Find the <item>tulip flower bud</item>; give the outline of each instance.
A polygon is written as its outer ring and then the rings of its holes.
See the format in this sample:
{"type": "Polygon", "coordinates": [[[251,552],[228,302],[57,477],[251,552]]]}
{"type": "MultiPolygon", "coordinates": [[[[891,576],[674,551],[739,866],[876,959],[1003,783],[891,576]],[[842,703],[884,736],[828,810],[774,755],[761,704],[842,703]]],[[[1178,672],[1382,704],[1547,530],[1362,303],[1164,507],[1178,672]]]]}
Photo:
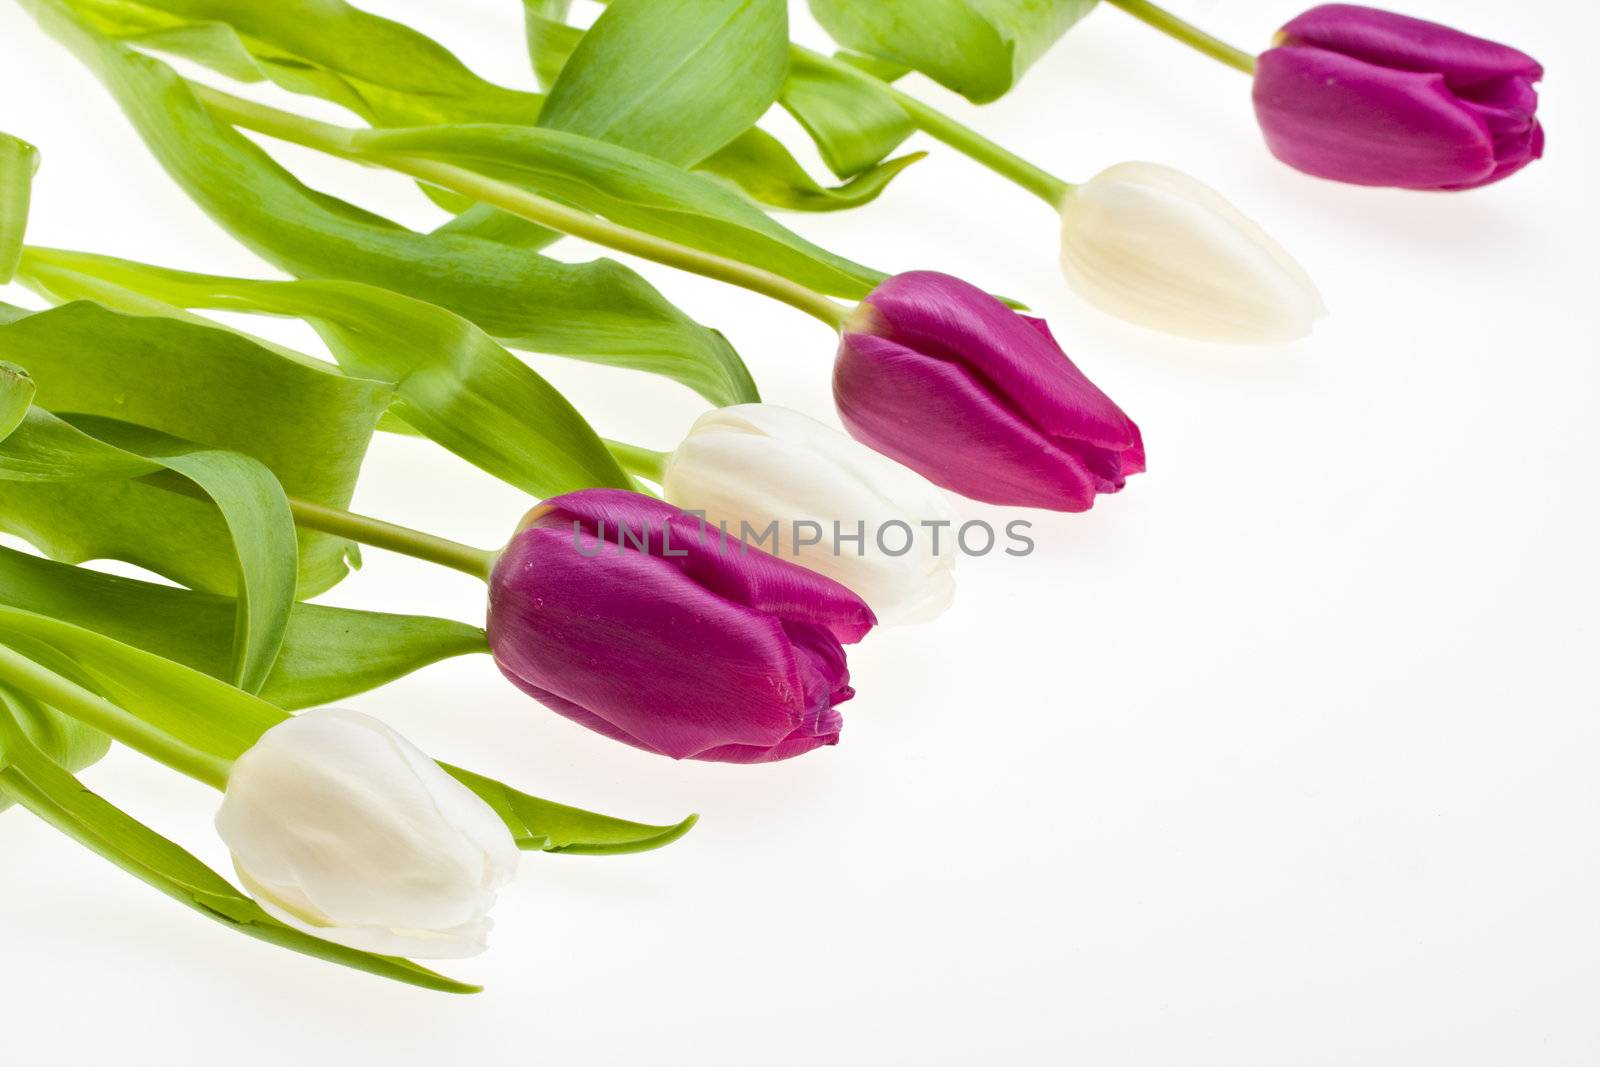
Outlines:
{"type": "Polygon", "coordinates": [[[924,622],[943,612],[953,600],[954,535],[947,530],[937,550],[922,523],[950,524],[953,515],[940,492],[916,474],[820,422],[792,410],[769,405],[747,404],[714,410],[701,417],[667,462],[662,487],[667,500],[678,507],[704,514],[710,523],[749,538],[749,531],[775,530],[773,554],[794,560],[842,584],[864,598],[882,623],[924,622]],[[887,546],[881,534],[892,523],[907,530],[887,546]]]}
{"type": "Polygon", "coordinates": [[[1282,27],[1274,48],[1259,56],[1254,88],[1255,109],[1270,150],[1283,162],[1312,175],[1355,184],[1448,190],[1472,188],[1504,179],[1543,154],[1544,132],[1536,118],[1537,94],[1532,85],[1544,76],[1541,65],[1521,51],[1429,22],[1367,7],[1332,4],[1313,8],[1282,27]]]}
{"type": "Polygon", "coordinates": [[[528,514],[491,573],[488,636],[496,662],[511,682],[562,715],[613,739],[674,758],[743,763],[779,761],[837,741],[842,720],[835,706],[853,696],[842,644],[860,641],[876,621],[862,598],[828,578],[755,549],[662,501],[622,490],[591,489],[549,499],[528,514]]]}
{"type": "Polygon", "coordinates": [[[1019,315],[994,297],[954,277],[933,272],[911,272],[892,277],[873,290],[844,331],[834,370],[834,396],[845,427],[857,440],[919,472],[934,483],[978,501],[1068,511],[1088,510],[1097,494],[1120,491],[1128,475],[1144,470],[1144,450],[1137,426],[1066,357],[1042,321],[1019,315]]]}
{"type": "Polygon", "coordinates": [[[484,952],[496,890],[512,881],[520,857],[513,837],[491,808],[419,750],[378,720],[352,711],[331,708],[302,714],[266,732],[233,766],[215,827],[230,850],[242,885],[272,917],[319,938],[359,950],[420,959],[464,958],[484,952]]]}
{"type": "Polygon", "coordinates": [[[1069,193],[1062,205],[1062,267],[1068,280],[1080,294],[1102,310],[1141,326],[1199,340],[1241,344],[1277,344],[1305,337],[1324,309],[1312,281],[1293,259],[1259,227],[1208,186],[1175,169],[1151,163],[1123,163],[1111,167],[1069,193]]]}

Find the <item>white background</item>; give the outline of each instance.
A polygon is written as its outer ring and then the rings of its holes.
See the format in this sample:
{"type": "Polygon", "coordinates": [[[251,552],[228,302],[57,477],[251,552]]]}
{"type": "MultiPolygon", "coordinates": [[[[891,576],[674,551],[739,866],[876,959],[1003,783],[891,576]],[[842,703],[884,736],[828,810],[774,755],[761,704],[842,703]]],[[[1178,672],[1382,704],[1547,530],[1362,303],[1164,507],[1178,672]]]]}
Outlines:
{"type": "MultiPolygon", "coordinates": [[[[476,999],[417,992],[250,942],[184,911],[23,813],[0,816],[0,1064],[747,1064],[1574,1065],[1600,1062],[1600,727],[1594,681],[1597,581],[1595,281],[1596,15],[1587,4],[1409,0],[1409,10],[1517,44],[1545,61],[1549,157],[1507,183],[1469,195],[1417,194],[1324,184],[1278,166],[1259,145],[1245,79],[1106,8],[1069,34],[1008,99],[979,111],[923,81],[914,90],[1069,179],[1128,158],[1170,162],[1211,182],[1276,234],[1317,278],[1332,312],[1313,338],[1284,351],[1236,351],[1178,343],[1104,318],[1070,296],[1056,273],[1054,219],[1033,199],[942,149],[863,212],[791,221],[821,243],[887,269],[943,268],[1027,300],[1047,314],[1073,357],[1143,425],[1152,469],[1084,516],[1035,514],[1038,554],[963,562],[958,606],[936,625],[876,633],[851,656],[860,694],[839,747],[765,768],[674,763],[603,740],[519,696],[481,656],[436,667],[359,701],[435,753],[553,798],[654,822],[702,812],[699,830],[658,854],[604,859],[532,855],[501,905],[491,954],[447,969],[489,987],[476,999]]],[[[8,4],[0,7],[0,125],[43,150],[31,240],[216,272],[268,275],[165,179],[93,78],[8,4]]],[[[648,275],[700,320],[726,330],[769,398],[828,418],[829,335],[809,319],[756,297],[649,266],[648,275]]],[[[357,501],[359,508],[488,546],[503,540],[528,502],[427,445],[381,439],[357,501]]],[[[670,448],[702,404],[660,380],[537,357],[604,432],[670,448]]],[[[227,860],[209,828],[216,796],[122,751],[86,775],[92,786],[217,864],[227,860]]],[[[515,2],[368,4],[430,31],[491,78],[528,86],[515,2]]],[[[482,591],[467,578],[373,552],[330,601],[480,619],[482,591]]],[[[404,181],[285,151],[310,180],[420,225],[437,216],[404,181]]],[[[1176,7],[1238,42],[1264,44],[1293,3],[1223,0],[1176,7]]],[[[256,322],[276,338],[311,343],[298,327],[256,322]]],[[[796,36],[821,45],[817,27],[797,11],[796,36]]]]}

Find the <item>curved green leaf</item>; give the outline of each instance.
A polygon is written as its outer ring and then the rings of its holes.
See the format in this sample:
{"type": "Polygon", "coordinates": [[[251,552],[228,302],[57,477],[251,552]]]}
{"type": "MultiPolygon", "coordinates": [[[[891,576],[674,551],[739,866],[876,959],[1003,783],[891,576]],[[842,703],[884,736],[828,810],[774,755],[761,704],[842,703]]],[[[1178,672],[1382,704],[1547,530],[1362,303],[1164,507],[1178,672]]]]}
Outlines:
{"type": "Polygon", "coordinates": [[[781,142],[758,127],[753,127],[724,148],[700,164],[697,170],[729,180],[752,199],[779,209],[811,211],[834,211],[858,207],[874,200],[902,170],[925,157],[925,152],[915,152],[868,167],[840,186],[827,188],[810,176],[781,142]]]}
{"type": "Polygon", "coordinates": [[[455,311],[507,345],[662,374],[685,384],[719,405],[759,399],[744,364],[719,334],[693,323],[635,273],[609,259],[583,264],[559,263],[510,244],[452,231],[420,234],[301,184],[252,142],[209,115],[186,82],[164,64],[100,34],[56,0],[22,0],[42,25],[89,65],[113,93],[160,163],[212,218],[264,258],[290,273],[309,278],[358,278],[455,311]]]}
{"type": "Polygon", "coordinates": [[[337,281],[257,281],[175,271],[114,258],[31,248],[24,259],[24,280],[59,300],[88,295],[100,300],[117,299],[115,289],[128,290],[179,307],[208,308],[304,318],[319,330],[340,366],[354,376],[393,383],[397,399],[391,410],[412,428],[493,475],[540,498],[601,486],[629,488],[632,484],[592,428],[555,388],[469,321],[435,305],[361,283],[337,281]]]}
{"type": "MultiPolygon", "coordinates": [[[[111,741],[108,736],[25,695],[0,686],[0,717],[4,716],[9,705],[11,719],[28,743],[54,763],[71,772],[77,772],[93,765],[103,759],[110,749],[111,741]]],[[[0,811],[4,811],[13,802],[0,793],[0,811]]],[[[4,762],[4,746],[0,743],[0,763],[4,762]]]]}
{"type": "Polygon", "coordinates": [[[478,987],[455,981],[410,961],[367,953],[340,946],[286,926],[180,846],[142,824],[86,788],[50,755],[13,716],[28,713],[29,702],[7,687],[0,687],[0,802],[16,801],[62,832],[178,902],[245,935],[318,958],[424,988],[453,993],[476,993],[478,987]]]}
{"type": "Polygon", "coordinates": [[[24,369],[0,360],[0,441],[4,441],[23,420],[32,403],[36,388],[24,369]]]}
{"type": "Polygon", "coordinates": [[[887,275],[830,253],[787,229],[723,184],[636,152],[586,137],[535,127],[476,124],[358,131],[352,136],[352,152],[380,164],[399,157],[425,158],[451,163],[569,204],[628,227],[763,268],[830,295],[862,298],[887,275]]]}
{"type": "MultiPolygon", "coordinates": [[[[213,505],[134,480],[161,467],[114,448],[88,466],[85,451],[112,449],[46,413],[57,410],[132,423],[209,448],[239,453],[264,463],[289,495],[336,507],[347,507],[377,420],[395,396],[389,384],[348,376],[332,365],[292,358],[224,328],[175,319],[120,314],[88,302],[75,302],[0,325],[0,353],[26,366],[38,387],[36,414],[0,446],[0,527],[27,538],[60,560],[124,559],[196,588],[231,594],[237,587],[238,565],[226,523],[213,505]]],[[[300,533],[299,593],[307,597],[330,587],[345,575],[348,542],[326,534],[300,533]]]]}
{"type": "Polygon", "coordinates": [[[980,104],[1000,98],[1061,35],[1093,9],[1094,0],[808,0],[812,13],[838,43],[854,51],[909,66],[980,104]]]}
{"type": "Polygon", "coordinates": [[[289,91],[317,96],[345,107],[374,124],[419,124],[461,121],[532,122],[542,103],[540,95],[503,88],[478,77],[442,45],[405,25],[355,8],[341,0],[100,0],[68,0],[75,11],[99,32],[144,48],[182,57],[244,82],[268,80],[289,91]]]}
{"type": "MultiPolygon", "coordinates": [[[[859,206],[875,199],[900,171],[923,156],[919,152],[881,163],[914,129],[909,119],[892,98],[807,62],[805,50],[791,47],[789,69],[778,99],[798,119],[812,137],[832,171],[851,180],[837,188],[826,188],[814,180],[777,139],[754,125],[696,165],[696,169],[732,182],[755,201],[784,210],[831,211],[859,206]]],[[[585,32],[563,22],[569,5],[563,0],[524,0],[530,57],[542,85],[552,84],[585,32]]]]}
{"type": "Polygon", "coordinates": [[[270,673],[281,647],[296,596],[297,574],[297,532],[285,493],[271,470],[258,460],[240,453],[193,444],[140,426],[92,416],[76,416],[72,422],[96,438],[158,463],[195,484],[215,503],[229,531],[238,565],[236,623],[229,681],[248,692],[259,692],[270,673]]]}
{"type": "MultiPolygon", "coordinates": [[[[231,762],[249,748],[262,733],[288,718],[278,707],[198,671],[69,623],[0,605],[0,643],[15,646],[41,645],[64,660],[91,686],[138,721],[140,730],[155,731],[180,747],[215,761],[231,762]]],[[[439,764],[497,810],[523,850],[609,853],[647,849],[670,843],[693,825],[692,818],[673,826],[649,826],[539,801],[496,781],[443,763],[439,764]]]]}
{"type": "Polygon", "coordinates": [[[526,43],[529,57],[540,86],[546,90],[554,83],[578,42],[582,39],[584,31],[567,23],[571,5],[570,0],[523,0],[526,43]]]}
{"type": "MultiPolygon", "coordinates": [[[[0,604],[74,624],[225,680],[231,671],[236,605],[232,598],[135,580],[47,560],[0,546],[0,604]]],[[[259,695],[280,707],[293,709],[325,705],[371,689],[445,659],[488,651],[485,636],[481,628],[449,620],[297,603],[292,606],[280,653],[259,695]]]]}
{"type": "MultiPolygon", "coordinates": [[[[888,92],[874,88],[873,82],[841,75],[838,71],[815,61],[805,49],[791,48],[791,67],[780,102],[808,132],[829,169],[842,178],[867,173],[916,130],[912,120],[888,92]]],[[[894,80],[904,69],[887,68],[862,58],[842,54],[839,61],[862,67],[875,76],[894,80]]]]}
{"type": "MultiPolygon", "coordinates": [[[[254,692],[265,681],[280,647],[296,587],[296,530],[281,488],[265,465],[239,454],[197,446],[127,424],[80,415],[68,422],[34,407],[16,433],[0,443],[0,481],[48,482],[51,488],[146,476],[165,468],[191,480],[216,504],[231,538],[241,594],[235,628],[232,681],[254,692]]],[[[63,506],[72,507],[70,500],[0,491],[0,500],[11,496],[13,508],[0,524],[50,551],[61,547],[58,532],[63,506]]]]}
{"type": "Polygon", "coordinates": [[[575,46],[550,88],[539,121],[540,125],[617,144],[677,165],[693,164],[717,151],[759,119],[776,99],[787,69],[788,24],[785,0],[614,0],[575,46]]]}
{"type": "Polygon", "coordinates": [[[37,151],[31,144],[0,132],[0,284],[7,284],[11,279],[22,247],[29,209],[32,179],[38,167],[39,159],[37,151]]]}

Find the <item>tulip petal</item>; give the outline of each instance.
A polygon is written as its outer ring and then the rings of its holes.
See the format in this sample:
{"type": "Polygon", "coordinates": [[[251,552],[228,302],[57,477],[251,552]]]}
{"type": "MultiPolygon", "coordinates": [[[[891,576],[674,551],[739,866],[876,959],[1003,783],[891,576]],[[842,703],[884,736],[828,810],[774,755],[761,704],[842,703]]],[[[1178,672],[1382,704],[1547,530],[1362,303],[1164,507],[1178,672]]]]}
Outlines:
{"type": "Polygon", "coordinates": [[[928,475],[941,485],[970,498],[995,503],[1081,512],[1092,506],[1099,482],[1086,471],[1080,458],[992,397],[968,369],[958,363],[927,357],[896,341],[869,335],[847,334],[834,369],[835,394],[841,416],[852,435],[867,445],[928,475]],[[855,398],[871,392],[871,405],[858,405],[855,398]]]}
{"type": "Polygon", "coordinates": [[[1466,34],[1444,25],[1388,11],[1355,5],[1331,4],[1315,7],[1287,23],[1280,32],[1279,43],[1314,47],[1394,70],[1442,74],[1450,88],[1458,90],[1481,82],[1514,76],[1537,82],[1544,76],[1541,65],[1525,53],[1500,43],[1466,34]]]}
{"type": "Polygon", "coordinates": [[[1306,47],[1290,46],[1271,49],[1259,57],[1253,96],[1257,113],[1270,150],[1282,161],[1306,173],[1354,184],[1425,189],[1481,183],[1496,170],[1494,143],[1486,122],[1452,94],[1442,75],[1385,69],[1339,54],[1306,47]]]}
{"type": "Polygon", "coordinates": [[[928,270],[901,273],[880,284],[866,300],[880,315],[868,321],[886,324],[886,337],[913,351],[962,366],[976,381],[992,385],[990,394],[1004,397],[1047,436],[1088,442],[1106,448],[1121,449],[1132,443],[1131,422],[1115,404],[1079,370],[1058,346],[1000,300],[957,278],[928,270]]]}
{"type": "Polygon", "coordinates": [[[1114,165],[1074,190],[1062,203],[1062,268],[1068,280],[1079,293],[1102,310],[1139,325],[1198,340],[1240,344],[1280,344],[1306,336],[1323,312],[1322,301],[1308,275],[1278,243],[1213,189],[1185,173],[1161,165],[1135,162],[1114,165]]]}
{"type": "Polygon", "coordinates": [[[798,754],[793,738],[810,737],[812,747],[837,737],[838,718],[828,719],[830,705],[848,697],[848,676],[839,642],[859,640],[875,621],[864,602],[835,582],[732,540],[724,548],[716,532],[664,502],[616,490],[587,490],[548,501],[533,513],[498,561],[491,580],[489,638],[498,665],[515,683],[562,714],[606,735],[673,758],[728,759],[719,750],[734,745],[742,762],[798,754]]]}

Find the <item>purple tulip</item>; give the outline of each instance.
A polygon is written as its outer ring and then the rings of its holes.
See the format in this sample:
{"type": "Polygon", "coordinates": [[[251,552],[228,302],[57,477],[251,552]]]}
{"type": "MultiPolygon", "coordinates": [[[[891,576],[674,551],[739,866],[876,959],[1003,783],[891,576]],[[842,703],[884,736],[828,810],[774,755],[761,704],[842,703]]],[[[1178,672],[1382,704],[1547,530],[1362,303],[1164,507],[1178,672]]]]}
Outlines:
{"type": "Polygon", "coordinates": [[[779,761],[837,741],[842,719],[835,706],[853,696],[842,644],[859,641],[877,621],[862,599],[829,578],[754,549],[664,502],[623,490],[589,489],[550,499],[530,512],[494,567],[490,582],[489,640],[496,662],[513,683],[559,713],[606,736],[673,758],[742,763],[779,761]]]}
{"type": "Polygon", "coordinates": [[[1097,494],[1120,491],[1127,476],[1145,470],[1142,439],[1137,426],[1066,357],[1043,321],[1020,315],[994,297],[954,277],[934,272],[909,272],[882,282],[868,297],[844,333],[834,369],[834,395],[844,425],[855,438],[956,493],[990,503],[1082,512],[1091,507],[1097,494]]]}
{"type": "Polygon", "coordinates": [[[1473,188],[1503,179],[1542,155],[1545,135],[1535,116],[1538,100],[1533,84],[1544,76],[1541,65],[1520,51],[1430,22],[1365,7],[1335,4],[1315,7],[1284,26],[1274,47],[1259,57],[1254,86],[1255,109],[1271,152],[1284,162],[1309,174],[1355,184],[1450,190],[1473,188]]]}

